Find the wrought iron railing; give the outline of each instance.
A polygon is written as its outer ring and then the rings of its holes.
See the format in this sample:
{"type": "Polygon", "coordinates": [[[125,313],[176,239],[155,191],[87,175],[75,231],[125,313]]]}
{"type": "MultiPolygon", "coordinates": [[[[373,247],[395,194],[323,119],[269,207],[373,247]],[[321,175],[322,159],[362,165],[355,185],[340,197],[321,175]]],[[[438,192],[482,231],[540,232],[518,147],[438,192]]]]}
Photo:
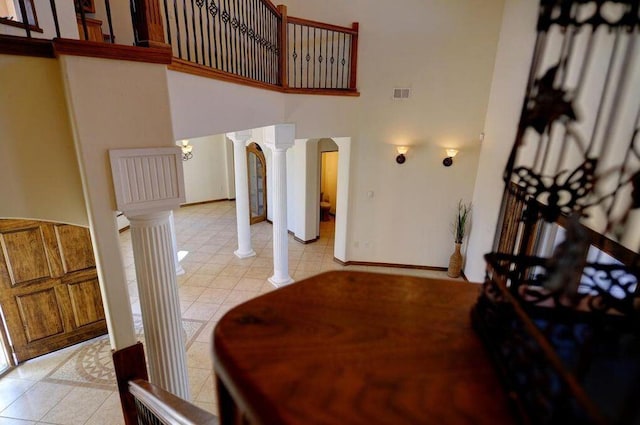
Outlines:
{"type": "Polygon", "coordinates": [[[348,28],[287,16],[286,7],[282,6],[275,7],[269,0],[162,0],[165,31],[165,38],[172,47],[174,56],[183,60],[259,82],[291,89],[326,89],[355,91],[358,31],[358,25],[348,28]]]}
{"type": "MultiPolygon", "coordinates": [[[[170,46],[177,63],[187,66],[194,64],[245,82],[253,82],[290,91],[314,92],[323,91],[356,93],[358,24],[354,23],[352,27],[344,27],[288,16],[286,6],[275,6],[268,0],[129,0],[135,45],[147,47],[165,47],[170,46]]],[[[74,0],[80,40],[116,43],[110,0],[74,0]],[[95,2],[104,1],[104,7],[96,14],[95,2]]],[[[43,12],[46,5],[38,3],[39,11],[35,10],[35,0],[17,0],[21,16],[13,20],[0,17],[0,23],[24,28],[26,37],[31,39],[33,31],[43,32],[37,25],[36,12],[43,12]]],[[[51,16],[52,22],[46,22],[49,30],[37,38],[61,38],[61,33],[55,0],[50,0],[46,17],[51,16]]],[[[120,8],[124,4],[114,3],[120,8]]]]}
{"type": "Polygon", "coordinates": [[[287,57],[288,79],[289,87],[298,88],[345,89],[355,88],[351,79],[355,74],[355,57],[352,53],[356,51],[358,31],[357,25],[353,28],[340,27],[298,18],[289,17],[287,22],[288,42],[287,57]]]}
{"type": "Polygon", "coordinates": [[[174,56],[195,63],[254,80],[272,84],[278,84],[278,28],[281,17],[277,9],[269,2],[261,0],[163,0],[165,22],[166,40],[172,47],[174,56]]]}

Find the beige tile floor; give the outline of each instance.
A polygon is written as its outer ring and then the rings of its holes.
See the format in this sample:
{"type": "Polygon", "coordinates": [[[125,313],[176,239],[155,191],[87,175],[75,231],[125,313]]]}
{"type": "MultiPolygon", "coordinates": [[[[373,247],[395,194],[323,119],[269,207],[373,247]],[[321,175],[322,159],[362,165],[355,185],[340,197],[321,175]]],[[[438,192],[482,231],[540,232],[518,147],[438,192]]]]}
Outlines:
{"type": "MultiPolygon", "coordinates": [[[[178,249],[189,253],[180,261],[186,273],[178,278],[180,300],[183,318],[204,321],[205,325],[188,349],[188,366],[192,399],[199,406],[215,413],[217,409],[210,352],[211,333],[218,320],[230,309],[240,303],[274,289],[267,279],[271,274],[273,257],[271,240],[272,227],[267,221],[251,226],[253,247],[257,255],[247,259],[239,259],[232,255],[237,246],[234,202],[217,202],[181,208],[175,215],[178,249]]],[[[117,425],[123,423],[117,392],[80,385],[70,385],[47,382],[42,380],[79,349],[76,345],[24,363],[0,379],[0,425],[57,424],[117,425]]],[[[345,269],[446,278],[446,273],[437,271],[361,266],[344,267],[333,261],[334,221],[320,224],[320,240],[306,246],[289,238],[289,263],[292,277],[297,280],[325,271],[345,269]]],[[[121,233],[121,246],[134,314],[140,314],[133,255],[129,230],[121,233]]]]}

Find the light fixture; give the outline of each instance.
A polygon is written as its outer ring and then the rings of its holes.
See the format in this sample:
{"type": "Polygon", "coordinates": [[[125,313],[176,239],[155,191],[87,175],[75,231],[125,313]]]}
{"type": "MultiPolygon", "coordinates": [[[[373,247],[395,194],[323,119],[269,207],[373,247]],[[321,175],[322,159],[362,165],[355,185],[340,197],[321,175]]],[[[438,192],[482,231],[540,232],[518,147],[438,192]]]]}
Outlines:
{"type": "Polygon", "coordinates": [[[453,149],[446,149],[446,153],[447,155],[448,156],[443,159],[443,164],[446,168],[447,167],[451,166],[453,163],[453,158],[457,155],[458,151],[459,150],[453,149]]]}
{"type": "Polygon", "coordinates": [[[399,164],[403,164],[406,160],[405,154],[408,152],[408,147],[404,146],[398,146],[396,147],[398,154],[396,157],[396,162],[399,164]]]}
{"type": "Polygon", "coordinates": [[[186,161],[192,158],[193,156],[192,149],[193,151],[193,146],[189,144],[189,140],[186,139],[179,141],[182,152],[182,161],[186,161]]]}

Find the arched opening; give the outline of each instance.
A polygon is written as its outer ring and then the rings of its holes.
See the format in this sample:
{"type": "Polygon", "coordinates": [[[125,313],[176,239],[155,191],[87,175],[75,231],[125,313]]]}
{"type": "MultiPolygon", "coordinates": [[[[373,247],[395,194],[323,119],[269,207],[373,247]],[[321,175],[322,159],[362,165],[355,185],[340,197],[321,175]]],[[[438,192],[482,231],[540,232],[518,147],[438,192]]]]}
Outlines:
{"type": "Polygon", "coordinates": [[[253,142],[246,147],[247,155],[248,181],[250,214],[250,223],[253,224],[267,220],[267,197],[266,174],[266,162],[264,154],[261,147],[257,143],[253,142]]]}

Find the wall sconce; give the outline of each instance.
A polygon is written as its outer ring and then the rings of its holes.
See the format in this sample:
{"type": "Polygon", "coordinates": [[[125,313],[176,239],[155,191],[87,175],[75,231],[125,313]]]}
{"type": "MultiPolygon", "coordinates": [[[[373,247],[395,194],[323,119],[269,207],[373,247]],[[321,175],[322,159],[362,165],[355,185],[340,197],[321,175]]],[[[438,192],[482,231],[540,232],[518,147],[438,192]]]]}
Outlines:
{"type": "Polygon", "coordinates": [[[408,152],[408,147],[404,146],[397,146],[397,150],[398,154],[396,157],[396,162],[399,164],[403,164],[406,160],[405,154],[408,152]]]}
{"type": "Polygon", "coordinates": [[[180,140],[180,145],[182,152],[182,161],[186,161],[192,158],[193,156],[192,149],[193,151],[193,146],[189,144],[189,140],[180,140]]]}
{"type": "Polygon", "coordinates": [[[453,158],[457,155],[458,151],[459,150],[453,149],[446,149],[447,157],[443,159],[443,164],[446,168],[447,167],[451,166],[453,163],[453,158]]]}

